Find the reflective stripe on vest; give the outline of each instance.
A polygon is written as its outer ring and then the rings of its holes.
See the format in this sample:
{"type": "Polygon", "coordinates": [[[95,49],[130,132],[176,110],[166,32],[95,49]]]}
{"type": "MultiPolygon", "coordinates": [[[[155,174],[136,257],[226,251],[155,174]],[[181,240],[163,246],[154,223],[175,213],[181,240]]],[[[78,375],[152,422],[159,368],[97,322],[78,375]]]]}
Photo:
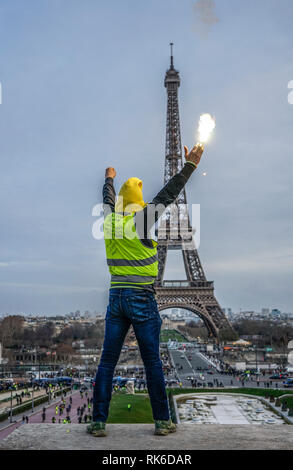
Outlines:
{"type": "Polygon", "coordinates": [[[153,283],[155,278],[152,276],[130,275],[126,276],[118,275],[112,275],[111,278],[111,282],[115,282],[134,283],[153,283]]]}
{"type": "Polygon", "coordinates": [[[153,256],[148,258],[136,260],[116,259],[107,259],[107,262],[108,266],[146,266],[152,264],[157,261],[158,261],[158,257],[159,256],[155,255],[153,256]]]}

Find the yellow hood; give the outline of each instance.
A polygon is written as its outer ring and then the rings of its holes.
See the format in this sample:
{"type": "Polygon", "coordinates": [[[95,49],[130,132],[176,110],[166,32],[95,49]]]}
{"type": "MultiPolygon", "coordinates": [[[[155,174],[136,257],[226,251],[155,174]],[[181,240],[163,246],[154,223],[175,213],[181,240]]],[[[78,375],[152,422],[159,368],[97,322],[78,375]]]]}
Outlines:
{"type": "Polygon", "coordinates": [[[141,180],[135,177],[131,177],[122,186],[119,192],[118,198],[115,207],[115,212],[137,212],[143,209],[146,205],[143,199],[143,195],[142,190],[143,184],[141,180]]]}

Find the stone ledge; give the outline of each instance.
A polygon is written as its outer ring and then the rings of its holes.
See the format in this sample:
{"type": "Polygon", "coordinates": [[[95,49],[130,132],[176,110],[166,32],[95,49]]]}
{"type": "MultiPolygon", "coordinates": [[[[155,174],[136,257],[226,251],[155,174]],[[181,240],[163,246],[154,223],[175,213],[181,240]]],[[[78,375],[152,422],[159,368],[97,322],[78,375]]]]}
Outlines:
{"type": "Polygon", "coordinates": [[[147,424],[107,424],[108,436],[103,438],[96,438],[86,433],[86,425],[74,424],[69,425],[57,424],[26,424],[16,430],[5,439],[0,442],[0,450],[167,450],[274,450],[291,450],[293,446],[293,426],[288,425],[274,426],[249,426],[196,425],[184,424],[178,425],[178,432],[164,437],[154,436],[154,426],[147,424]]]}

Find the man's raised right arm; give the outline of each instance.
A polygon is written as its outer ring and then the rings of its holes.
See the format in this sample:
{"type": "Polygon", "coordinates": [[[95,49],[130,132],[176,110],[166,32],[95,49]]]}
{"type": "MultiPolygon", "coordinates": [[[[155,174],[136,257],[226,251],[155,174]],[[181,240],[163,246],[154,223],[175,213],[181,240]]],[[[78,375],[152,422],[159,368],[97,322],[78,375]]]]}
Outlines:
{"type": "Polygon", "coordinates": [[[115,191],[113,181],[116,175],[116,171],[113,167],[108,167],[105,172],[105,182],[103,188],[103,199],[104,211],[108,213],[109,209],[114,213],[115,207],[116,194],[115,191]]]}

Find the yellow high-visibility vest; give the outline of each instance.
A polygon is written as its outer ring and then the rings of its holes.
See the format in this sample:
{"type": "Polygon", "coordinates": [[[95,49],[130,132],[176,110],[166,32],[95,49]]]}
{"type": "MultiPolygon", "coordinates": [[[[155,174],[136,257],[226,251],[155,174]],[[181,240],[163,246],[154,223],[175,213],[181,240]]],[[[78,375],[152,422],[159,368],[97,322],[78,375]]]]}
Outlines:
{"type": "Polygon", "coordinates": [[[122,214],[113,212],[106,217],[104,223],[104,235],[108,267],[111,275],[111,288],[115,287],[119,288],[128,287],[133,287],[135,288],[153,284],[158,274],[158,265],[157,242],[152,240],[153,247],[149,248],[144,245],[140,239],[137,233],[134,221],[135,214],[127,215],[123,216],[122,214]]]}

